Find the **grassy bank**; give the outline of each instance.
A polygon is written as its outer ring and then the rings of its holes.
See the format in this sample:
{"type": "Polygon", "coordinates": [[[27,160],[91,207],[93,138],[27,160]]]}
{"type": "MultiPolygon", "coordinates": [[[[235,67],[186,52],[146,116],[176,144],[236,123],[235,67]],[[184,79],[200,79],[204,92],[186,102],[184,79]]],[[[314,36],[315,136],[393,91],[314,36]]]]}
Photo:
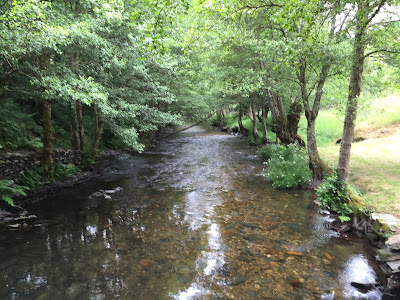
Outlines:
{"type": "MultiPolygon", "coordinates": [[[[369,207],[379,212],[385,212],[394,214],[400,217],[400,95],[393,95],[382,99],[379,99],[374,102],[360,111],[354,136],[365,139],[363,141],[353,143],[351,153],[349,181],[363,192],[363,198],[369,207]]],[[[339,145],[334,142],[341,136],[343,122],[337,125],[338,134],[332,136],[333,138],[329,141],[319,144],[319,149],[321,157],[327,161],[331,166],[336,166],[339,153],[339,145]]],[[[317,136],[319,130],[326,131],[322,128],[330,128],[330,126],[323,125],[323,126],[318,125],[325,122],[326,112],[318,116],[317,131],[317,136]]],[[[326,123],[331,125],[331,121],[329,118],[326,123]]],[[[329,135],[323,133],[323,137],[329,135]]],[[[329,130],[326,132],[333,132],[329,130]]]]}
{"type": "MultiPolygon", "coordinates": [[[[370,104],[362,103],[358,116],[355,136],[365,139],[360,142],[353,143],[351,155],[349,182],[361,190],[363,198],[369,207],[378,212],[385,212],[394,214],[400,217],[400,93],[388,97],[371,101],[370,104]]],[[[337,164],[340,145],[335,143],[342,135],[344,116],[335,110],[321,110],[316,122],[316,137],[321,157],[331,166],[335,168],[337,164]]],[[[306,120],[303,116],[299,124],[299,133],[306,142],[306,120]]],[[[227,126],[237,126],[237,120],[235,116],[229,114],[226,118],[227,126]]],[[[251,119],[243,118],[243,124],[247,129],[252,130],[251,119]]],[[[275,134],[269,132],[268,137],[270,141],[275,141],[275,134]]],[[[259,132],[262,132],[261,124],[259,124],[259,132]]]]}

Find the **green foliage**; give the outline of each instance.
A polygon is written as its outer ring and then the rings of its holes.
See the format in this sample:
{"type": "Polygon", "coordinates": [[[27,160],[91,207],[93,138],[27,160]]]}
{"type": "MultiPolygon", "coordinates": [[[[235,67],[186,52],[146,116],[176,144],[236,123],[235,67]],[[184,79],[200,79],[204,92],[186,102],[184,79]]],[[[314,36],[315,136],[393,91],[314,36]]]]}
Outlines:
{"type": "Polygon", "coordinates": [[[82,160],[81,167],[85,169],[91,167],[95,162],[89,151],[89,149],[85,149],[82,154],[82,160]]]}
{"type": "MultiPolygon", "coordinates": [[[[344,116],[335,109],[329,109],[320,111],[316,120],[315,131],[316,138],[318,146],[321,146],[329,144],[341,137],[343,129],[343,122],[344,116]]],[[[307,134],[307,120],[304,118],[302,118],[299,123],[299,133],[304,140],[306,140],[307,134]]]]}
{"type": "Polygon", "coordinates": [[[40,138],[36,136],[40,133],[40,127],[33,121],[34,114],[30,114],[23,111],[16,101],[9,98],[1,100],[0,119],[0,145],[5,149],[15,150],[16,149],[29,149],[34,150],[39,149],[43,146],[40,138]]]}
{"type": "Polygon", "coordinates": [[[71,176],[80,171],[80,168],[73,164],[63,164],[59,162],[54,165],[54,173],[56,177],[61,178],[71,177],[71,176]]]}
{"type": "Polygon", "coordinates": [[[277,144],[269,144],[261,148],[257,151],[260,158],[263,162],[267,162],[271,159],[273,154],[281,153],[279,154],[283,156],[283,152],[284,153],[286,148],[284,146],[277,144]]]}
{"type": "Polygon", "coordinates": [[[35,188],[35,187],[43,182],[44,169],[42,167],[38,167],[36,168],[35,168],[26,172],[22,175],[21,180],[21,181],[25,187],[26,186],[30,188],[35,188]]]}
{"type": "Polygon", "coordinates": [[[259,135],[256,140],[252,134],[249,134],[248,139],[247,137],[247,141],[248,145],[253,146],[261,145],[262,143],[262,137],[259,135]]]}
{"type": "Polygon", "coordinates": [[[320,185],[316,191],[317,196],[318,196],[317,200],[320,206],[326,208],[339,214],[340,215],[339,219],[343,222],[349,219],[349,217],[353,212],[349,203],[350,199],[350,187],[348,183],[343,183],[338,180],[338,176],[336,171],[325,178],[324,182],[320,185]]]}
{"type": "Polygon", "coordinates": [[[22,195],[26,195],[25,191],[28,187],[17,185],[16,186],[12,180],[0,180],[0,200],[7,202],[10,206],[15,206],[14,202],[12,198],[13,196],[22,195]]]}
{"type": "Polygon", "coordinates": [[[278,188],[297,188],[307,186],[310,182],[312,178],[312,173],[309,168],[309,164],[305,150],[293,144],[286,147],[281,146],[275,149],[279,151],[270,151],[271,158],[266,162],[266,169],[264,173],[264,176],[268,177],[272,182],[273,187],[278,188]]]}

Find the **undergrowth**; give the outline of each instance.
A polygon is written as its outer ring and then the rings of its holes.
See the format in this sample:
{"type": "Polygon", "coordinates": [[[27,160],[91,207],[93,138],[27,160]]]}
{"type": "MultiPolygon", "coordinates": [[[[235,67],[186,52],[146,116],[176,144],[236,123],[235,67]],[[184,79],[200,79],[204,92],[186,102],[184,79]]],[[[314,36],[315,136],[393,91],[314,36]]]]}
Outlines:
{"type": "Polygon", "coordinates": [[[337,172],[333,171],[329,176],[325,177],[324,182],[318,187],[316,191],[318,204],[322,207],[335,212],[339,214],[339,218],[342,222],[350,220],[350,216],[353,212],[353,211],[350,205],[350,190],[353,190],[359,197],[360,195],[358,190],[346,182],[341,182],[338,178],[337,172]]]}
{"type": "Polygon", "coordinates": [[[274,188],[300,188],[308,185],[311,181],[312,177],[312,173],[309,168],[309,164],[305,150],[293,144],[286,146],[275,146],[267,145],[266,148],[272,147],[273,149],[266,151],[265,149],[263,155],[266,156],[267,151],[270,158],[265,162],[266,168],[263,175],[269,178],[274,188]]]}
{"type": "Polygon", "coordinates": [[[29,188],[19,185],[14,184],[14,181],[10,180],[0,180],[0,200],[4,201],[10,205],[15,206],[13,199],[14,196],[22,195],[26,195],[25,190],[29,188]]]}

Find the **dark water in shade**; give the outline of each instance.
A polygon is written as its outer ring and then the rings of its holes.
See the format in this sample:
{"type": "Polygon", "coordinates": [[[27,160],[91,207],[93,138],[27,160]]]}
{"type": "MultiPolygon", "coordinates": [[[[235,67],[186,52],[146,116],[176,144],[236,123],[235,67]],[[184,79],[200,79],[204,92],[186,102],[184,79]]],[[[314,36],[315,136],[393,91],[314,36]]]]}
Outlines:
{"type": "Polygon", "coordinates": [[[77,187],[52,195],[35,205],[30,211],[37,219],[28,220],[18,229],[0,227],[0,299],[382,299],[377,290],[364,295],[351,288],[350,281],[375,282],[378,270],[367,253],[364,242],[339,237],[324,225],[329,217],[318,214],[311,191],[291,190],[273,190],[261,174],[263,166],[256,156],[255,149],[247,146],[244,139],[195,127],[135,156],[123,155],[105,163],[109,168],[107,175],[77,187]],[[111,195],[113,200],[88,197],[101,189],[112,189],[121,186],[124,190],[111,195]]]}

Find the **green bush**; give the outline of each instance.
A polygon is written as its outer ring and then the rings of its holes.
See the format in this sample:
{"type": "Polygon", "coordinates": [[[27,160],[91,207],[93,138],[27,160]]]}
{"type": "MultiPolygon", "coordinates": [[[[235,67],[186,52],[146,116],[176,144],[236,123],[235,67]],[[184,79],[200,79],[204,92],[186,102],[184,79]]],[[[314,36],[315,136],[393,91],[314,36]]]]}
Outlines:
{"type": "Polygon", "coordinates": [[[278,150],[270,153],[271,158],[265,163],[267,167],[264,173],[264,176],[268,177],[274,188],[297,188],[307,186],[311,181],[312,177],[312,173],[309,168],[309,164],[305,150],[293,144],[286,147],[275,148],[278,150]]]}
{"type": "Polygon", "coordinates": [[[16,186],[12,180],[0,180],[0,198],[1,200],[6,202],[12,206],[14,206],[14,203],[12,198],[13,196],[22,195],[26,195],[25,191],[28,187],[17,185],[16,186]]]}
{"type": "Polygon", "coordinates": [[[277,152],[281,153],[282,156],[285,151],[286,147],[278,144],[269,144],[261,148],[257,151],[260,158],[263,162],[267,162],[270,158],[271,159],[273,153],[277,153],[277,152]]]}
{"type": "MultiPolygon", "coordinates": [[[[339,214],[340,221],[346,221],[350,219],[349,217],[353,212],[351,208],[349,203],[350,199],[350,190],[351,186],[347,183],[342,183],[338,178],[337,171],[331,173],[332,174],[325,178],[324,182],[320,185],[316,191],[317,196],[318,196],[317,200],[320,206],[326,208],[339,214]]],[[[352,188],[356,193],[360,193],[356,189],[352,188]]]]}
{"type": "Polygon", "coordinates": [[[38,167],[28,171],[23,174],[21,180],[22,184],[30,188],[34,188],[38,185],[42,183],[43,179],[44,170],[42,167],[38,167]]]}
{"type": "Polygon", "coordinates": [[[252,134],[249,134],[248,139],[248,145],[251,146],[261,145],[262,143],[262,137],[258,136],[255,140],[252,134]]]}
{"type": "Polygon", "coordinates": [[[61,178],[69,177],[76,173],[80,171],[80,168],[73,164],[66,164],[66,165],[59,162],[55,164],[54,168],[54,172],[56,177],[61,178]]]}

